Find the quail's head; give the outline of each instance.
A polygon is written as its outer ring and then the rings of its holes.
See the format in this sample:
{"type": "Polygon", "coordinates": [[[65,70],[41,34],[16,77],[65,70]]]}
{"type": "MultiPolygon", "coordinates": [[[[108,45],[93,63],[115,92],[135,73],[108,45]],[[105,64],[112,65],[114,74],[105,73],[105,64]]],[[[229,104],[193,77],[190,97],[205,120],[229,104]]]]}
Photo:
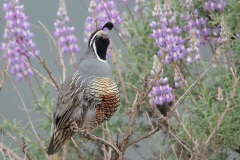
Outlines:
{"type": "Polygon", "coordinates": [[[105,60],[106,60],[106,54],[109,43],[110,43],[108,34],[103,30],[106,28],[108,28],[110,31],[113,27],[113,24],[111,22],[107,22],[103,27],[102,29],[96,30],[95,33],[94,31],[90,37],[88,45],[93,48],[95,53],[97,54],[100,59],[105,60]]]}

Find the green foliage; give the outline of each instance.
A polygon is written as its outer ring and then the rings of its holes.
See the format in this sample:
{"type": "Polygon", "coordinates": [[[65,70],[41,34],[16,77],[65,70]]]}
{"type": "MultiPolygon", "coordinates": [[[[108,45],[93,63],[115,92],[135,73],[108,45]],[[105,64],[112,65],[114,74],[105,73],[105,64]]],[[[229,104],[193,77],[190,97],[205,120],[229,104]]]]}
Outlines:
{"type": "MultiPolygon", "coordinates": [[[[118,64],[121,65],[122,75],[126,84],[128,97],[132,102],[135,97],[135,92],[134,94],[132,87],[128,85],[133,83],[136,88],[142,88],[144,81],[145,75],[149,73],[152,65],[152,59],[153,55],[157,53],[157,48],[153,47],[154,41],[150,36],[152,30],[149,24],[152,20],[151,14],[152,10],[149,8],[150,2],[142,3],[142,7],[147,8],[142,16],[136,15],[128,16],[125,20],[122,27],[125,30],[127,30],[127,36],[122,38],[122,43],[123,49],[118,51],[119,53],[117,59],[118,64]]],[[[124,100],[124,97],[121,99],[124,100]]]]}
{"type": "MultiPolygon", "coordinates": [[[[191,90],[178,109],[183,127],[179,122],[179,120],[173,116],[168,119],[169,128],[160,133],[156,134],[146,140],[154,144],[148,148],[153,154],[148,157],[155,159],[159,158],[159,153],[163,153],[166,159],[173,159],[174,155],[169,146],[174,146],[180,142],[187,146],[189,150],[184,148],[186,153],[190,153],[189,149],[193,151],[194,145],[186,131],[191,135],[193,139],[200,143],[205,142],[216,126],[219,119],[225,109],[227,104],[230,99],[230,95],[233,90],[234,79],[230,67],[237,66],[237,77],[240,77],[240,44],[235,34],[240,33],[240,12],[239,14],[240,2],[237,0],[229,0],[224,13],[216,12],[209,17],[209,13],[203,11],[202,1],[195,1],[194,6],[198,9],[201,16],[210,18],[207,24],[208,27],[220,27],[222,18],[224,15],[230,40],[224,46],[210,42],[202,48],[206,48],[211,51],[205,54],[215,57],[217,49],[221,49],[222,54],[219,62],[212,68],[208,72],[191,90]]],[[[152,30],[149,24],[153,20],[152,13],[154,6],[153,2],[147,1],[141,4],[142,10],[145,13],[136,15],[133,12],[129,13],[120,29],[127,30],[126,34],[120,38],[121,46],[116,53],[117,63],[124,81],[121,83],[117,71],[114,71],[114,76],[118,84],[121,95],[121,103],[119,108],[112,118],[110,122],[106,122],[94,130],[93,134],[100,137],[107,137],[103,129],[110,128],[109,132],[114,141],[121,136],[129,122],[132,107],[135,102],[136,94],[144,93],[149,89],[148,83],[151,76],[150,73],[153,63],[153,55],[157,54],[158,48],[154,46],[154,40],[150,36],[152,30]],[[124,83],[129,103],[127,105],[125,96],[121,84],[124,83]]],[[[220,126],[207,147],[205,156],[209,159],[227,159],[236,150],[240,147],[240,141],[239,137],[240,133],[240,84],[236,89],[236,94],[232,101],[230,108],[223,120],[220,126]]],[[[39,113],[44,116],[36,124],[39,132],[39,136],[45,146],[49,143],[51,131],[53,109],[56,101],[49,93],[49,85],[38,83],[38,90],[41,94],[40,98],[34,102],[35,109],[34,112],[39,113]]],[[[174,92],[176,96],[176,100],[184,94],[206,68],[209,62],[201,61],[190,66],[186,64],[186,60],[184,59],[177,62],[171,62],[164,66],[164,76],[169,77],[169,84],[174,87],[174,74],[177,65],[186,82],[182,88],[174,88],[174,92]]],[[[0,124],[0,130],[12,133],[18,137],[24,137],[29,150],[30,155],[36,159],[46,159],[43,149],[32,133],[29,124],[25,125],[18,120],[16,120],[12,123],[5,119],[0,124]]],[[[155,126],[159,119],[156,119],[150,111],[147,97],[145,102],[140,104],[138,116],[136,120],[130,140],[134,139],[149,132],[155,126]]],[[[69,143],[70,159],[79,159],[78,155],[82,155],[88,159],[98,159],[102,154],[98,143],[87,141],[75,134],[73,138],[80,148],[76,149],[72,142],[69,143]]],[[[177,24],[180,24],[179,14],[188,12],[181,2],[171,0],[172,10],[177,11],[177,24]]],[[[59,152],[57,158],[62,158],[62,152],[59,152]]],[[[183,38],[187,37],[189,33],[184,33],[183,38]]],[[[22,152],[19,148],[17,152],[22,152]]]]}
{"type": "MultiPolygon", "coordinates": [[[[212,70],[211,77],[211,83],[204,83],[209,82],[207,79],[203,80],[203,85],[199,91],[198,95],[199,99],[195,99],[190,96],[187,100],[188,100],[187,108],[188,108],[191,114],[185,113],[183,122],[191,132],[193,138],[203,142],[207,140],[208,136],[212,133],[215,127],[220,116],[224,111],[226,107],[228,101],[230,101],[230,94],[233,89],[233,85],[234,81],[231,71],[227,69],[223,72],[218,70],[216,71],[212,70]],[[218,99],[219,93],[219,87],[222,92],[222,98],[218,99]]],[[[239,127],[240,119],[240,110],[239,106],[240,100],[240,88],[238,84],[236,95],[232,100],[232,103],[230,109],[224,119],[219,129],[214,137],[211,141],[209,151],[218,153],[215,158],[226,155],[220,151],[223,149],[227,149],[231,148],[233,150],[238,149],[240,142],[239,138],[240,132],[240,125],[239,127]]],[[[191,142],[185,134],[183,130],[179,134],[186,141],[191,144],[191,142]]],[[[237,77],[240,75],[239,69],[237,77]]]]}

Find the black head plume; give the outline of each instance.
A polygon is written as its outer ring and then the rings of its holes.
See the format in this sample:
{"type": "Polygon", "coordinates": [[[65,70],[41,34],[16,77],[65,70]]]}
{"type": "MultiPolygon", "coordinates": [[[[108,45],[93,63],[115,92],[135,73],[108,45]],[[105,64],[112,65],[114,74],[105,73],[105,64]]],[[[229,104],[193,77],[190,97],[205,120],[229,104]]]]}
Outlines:
{"type": "Polygon", "coordinates": [[[102,31],[104,28],[108,28],[109,30],[113,30],[112,29],[114,26],[112,22],[108,22],[103,26],[102,31]]]}
{"type": "Polygon", "coordinates": [[[103,29],[99,29],[92,33],[89,39],[89,41],[88,45],[91,46],[91,42],[94,41],[91,39],[93,39],[95,34],[99,31],[105,29],[103,28],[108,28],[109,30],[113,30],[112,29],[114,26],[112,22],[108,22],[101,28],[103,29]]]}

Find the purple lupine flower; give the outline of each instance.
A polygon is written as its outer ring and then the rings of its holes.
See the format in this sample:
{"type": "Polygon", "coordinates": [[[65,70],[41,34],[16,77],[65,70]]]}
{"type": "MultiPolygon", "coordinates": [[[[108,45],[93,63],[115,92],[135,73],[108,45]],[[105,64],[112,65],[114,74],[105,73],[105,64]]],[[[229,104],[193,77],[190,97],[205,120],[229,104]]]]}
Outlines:
{"type": "Polygon", "coordinates": [[[68,53],[71,54],[76,53],[80,51],[80,47],[78,45],[78,40],[74,33],[75,28],[73,27],[67,26],[68,21],[69,23],[69,18],[67,15],[66,7],[65,2],[64,0],[60,0],[60,3],[57,15],[58,18],[54,24],[55,28],[54,36],[57,38],[58,38],[58,44],[60,48],[63,55],[68,53]]]}
{"type": "Polygon", "coordinates": [[[240,38],[240,33],[237,33],[236,36],[239,40],[240,38]]]}
{"type": "Polygon", "coordinates": [[[186,62],[189,64],[193,64],[191,63],[195,62],[200,59],[199,49],[201,45],[202,45],[207,42],[210,37],[212,31],[211,30],[211,29],[206,26],[207,22],[207,19],[204,18],[199,16],[198,11],[198,10],[193,8],[194,6],[192,1],[185,2],[185,4],[187,9],[193,11],[191,12],[190,12],[186,15],[182,14],[180,17],[184,26],[184,32],[187,33],[188,37],[186,37],[187,53],[187,57],[186,62]],[[185,26],[184,24],[185,22],[185,26]]]}
{"type": "Polygon", "coordinates": [[[221,29],[218,27],[212,29],[213,35],[214,36],[216,37],[220,35],[221,29]]]}
{"type": "MultiPolygon", "coordinates": [[[[222,0],[209,0],[205,2],[204,3],[203,7],[204,11],[209,11],[209,10],[213,13],[217,11],[222,12],[223,12],[227,4],[227,2],[222,0]]],[[[206,31],[205,34],[206,34],[205,37],[209,36],[210,35],[211,35],[209,32],[212,32],[212,36],[213,39],[211,40],[214,40],[218,42],[224,39],[219,38],[219,36],[223,37],[222,36],[221,34],[220,36],[221,29],[219,28],[210,28],[210,31],[206,31]]]]}
{"type": "Polygon", "coordinates": [[[223,12],[225,7],[227,4],[227,2],[226,1],[218,0],[210,0],[206,2],[205,2],[203,7],[205,11],[209,10],[213,12],[216,11],[218,11],[223,12]]]}
{"type": "Polygon", "coordinates": [[[171,11],[170,6],[167,2],[165,2],[163,8],[160,7],[160,5],[156,4],[154,10],[152,14],[156,19],[156,21],[151,21],[150,25],[153,30],[153,33],[149,36],[151,36],[151,38],[155,39],[155,46],[160,48],[162,49],[156,53],[160,56],[162,55],[162,51],[166,52],[165,64],[169,63],[171,61],[176,61],[183,58],[186,52],[185,43],[185,42],[182,38],[181,34],[183,29],[179,26],[173,24],[176,22],[176,17],[175,13],[171,11]]]}
{"type": "MultiPolygon", "coordinates": [[[[163,105],[164,103],[168,103],[173,101],[174,99],[173,91],[172,87],[169,86],[168,82],[168,78],[166,77],[161,77],[160,79],[156,81],[152,89],[152,90],[149,95],[150,99],[150,102],[155,105],[163,105]]],[[[159,71],[160,63],[156,55],[154,55],[153,66],[152,70],[151,71],[151,75],[154,77],[159,71]]],[[[163,72],[160,74],[163,75],[163,72]]]]}
{"type": "MultiPolygon", "coordinates": [[[[86,18],[85,27],[85,36],[84,41],[87,42],[90,37],[91,34],[96,30],[102,28],[105,23],[109,21],[113,23],[114,25],[115,26],[119,24],[122,24],[123,20],[124,19],[120,18],[119,11],[117,11],[115,2],[111,0],[91,0],[90,3],[88,10],[88,11],[91,15],[86,18]]],[[[111,54],[108,51],[107,54],[107,58],[109,58],[111,54]]]]}
{"type": "Polygon", "coordinates": [[[14,75],[16,75],[16,79],[19,81],[25,78],[33,75],[33,72],[29,63],[29,58],[34,58],[37,54],[38,56],[39,52],[36,48],[36,44],[34,43],[32,39],[34,35],[30,30],[30,23],[28,22],[28,18],[25,14],[24,11],[24,7],[23,5],[19,5],[19,1],[17,0],[5,0],[5,3],[3,3],[2,9],[5,13],[4,19],[6,20],[6,24],[7,28],[5,28],[4,33],[4,38],[5,42],[2,43],[1,48],[1,49],[4,53],[3,57],[6,59],[8,64],[10,68],[10,73],[14,75]]]}
{"type": "Polygon", "coordinates": [[[193,64],[191,63],[195,62],[200,59],[199,49],[201,44],[199,38],[196,33],[197,29],[195,30],[191,30],[190,34],[189,32],[191,39],[190,37],[189,46],[187,49],[188,57],[187,55],[187,60],[186,60],[188,64],[193,64]]]}
{"type": "MultiPolygon", "coordinates": [[[[117,11],[115,2],[111,0],[92,0],[90,3],[89,8],[88,10],[91,15],[86,18],[85,27],[85,34],[88,39],[89,38],[92,32],[93,32],[98,29],[102,28],[105,23],[109,21],[113,23],[115,25],[120,24],[124,21],[122,20],[124,19],[120,18],[119,12],[117,11]]],[[[87,38],[86,40],[87,43],[87,38]]]]}
{"type": "Polygon", "coordinates": [[[137,13],[142,13],[140,12],[144,13],[145,12],[145,8],[143,6],[143,2],[144,4],[145,0],[135,0],[135,4],[136,4],[134,8],[134,12],[137,13]]]}
{"type": "Polygon", "coordinates": [[[180,74],[175,68],[174,81],[174,86],[177,88],[181,88],[182,87],[184,82],[183,81],[181,74],[180,76],[181,72],[180,74]]]}

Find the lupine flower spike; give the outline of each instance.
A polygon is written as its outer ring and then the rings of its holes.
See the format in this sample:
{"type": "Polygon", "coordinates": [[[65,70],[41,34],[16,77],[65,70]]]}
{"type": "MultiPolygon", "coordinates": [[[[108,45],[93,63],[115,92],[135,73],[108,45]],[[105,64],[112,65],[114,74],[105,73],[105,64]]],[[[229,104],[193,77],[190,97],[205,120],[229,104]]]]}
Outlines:
{"type": "MultiPolygon", "coordinates": [[[[225,20],[224,16],[222,16],[221,21],[221,29],[218,31],[220,32],[218,37],[217,40],[218,43],[222,45],[218,45],[217,49],[216,47],[216,52],[214,53],[214,57],[215,59],[219,59],[221,55],[225,52],[224,49],[225,48],[223,44],[227,42],[229,38],[228,37],[228,33],[225,20]]],[[[217,66],[215,63],[213,67],[217,67],[217,66]]],[[[226,60],[225,58],[224,60],[226,60]]]]}
{"type": "Polygon", "coordinates": [[[165,1],[163,8],[156,0],[155,8],[152,14],[156,19],[156,21],[152,21],[150,25],[153,30],[153,33],[151,34],[151,38],[155,39],[155,46],[162,49],[157,52],[158,56],[162,56],[162,51],[166,52],[167,54],[165,60],[165,64],[169,63],[171,61],[176,61],[183,58],[186,52],[186,50],[185,45],[184,47],[185,42],[182,38],[181,34],[182,32],[182,28],[174,24],[176,20],[176,16],[174,12],[171,10],[170,5],[168,1],[165,1]]]}
{"type": "MultiPolygon", "coordinates": [[[[167,77],[163,77],[163,73],[162,71],[160,79],[156,81],[152,89],[152,90],[149,95],[150,99],[150,103],[157,106],[161,112],[162,107],[163,107],[167,104],[172,103],[172,102],[174,98],[172,86],[171,88],[168,83],[168,79],[167,77]]],[[[153,63],[153,67],[151,71],[151,74],[154,78],[159,71],[160,65],[160,63],[157,56],[155,55],[154,54],[153,63]]],[[[167,113],[163,113],[164,115],[167,113]]],[[[150,83],[151,85],[151,82],[150,83]]]]}
{"type": "Polygon", "coordinates": [[[227,27],[225,26],[227,26],[226,23],[224,16],[222,16],[221,21],[221,27],[220,36],[218,40],[219,43],[222,43],[227,42],[228,38],[228,36],[227,27]]]}
{"type": "Polygon", "coordinates": [[[204,2],[204,10],[209,10],[213,12],[214,11],[218,11],[223,12],[225,7],[227,3],[226,1],[218,0],[211,0],[204,2]]]}
{"type": "Polygon", "coordinates": [[[183,81],[183,75],[176,70],[178,69],[175,69],[174,80],[174,86],[177,88],[181,88],[182,87],[184,82],[183,81]]]}
{"type": "Polygon", "coordinates": [[[36,44],[34,43],[32,39],[34,35],[30,30],[30,23],[28,22],[28,18],[25,14],[24,11],[24,7],[23,5],[19,5],[19,1],[17,0],[5,0],[5,3],[3,3],[2,9],[5,13],[4,19],[6,20],[6,26],[7,26],[4,31],[4,38],[5,42],[2,43],[1,48],[1,49],[4,53],[3,58],[7,59],[7,63],[10,68],[10,73],[16,76],[16,79],[19,81],[23,79],[33,75],[33,72],[30,65],[29,60],[30,58],[34,58],[35,56],[39,54],[39,52],[36,48],[36,44]]]}
{"type": "Polygon", "coordinates": [[[59,8],[57,14],[58,19],[54,22],[55,30],[54,34],[57,39],[58,37],[58,44],[61,50],[61,52],[63,55],[68,54],[70,54],[72,62],[74,63],[75,60],[74,55],[74,54],[79,52],[80,51],[80,47],[78,45],[78,40],[74,33],[75,28],[73,27],[68,26],[67,23],[69,22],[69,18],[67,14],[65,2],[64,0],[60,0],[60,3],[59,8]]]}
{"type": "Polygon", "coordinates": [[[140,13],[140,15],[142,11],[144,14],[145,10],[143,6],[145,5],[141,5],[146,1],[144,0],[135,0],[135,4],[136,4],[134,8],[134,12],[136,13],[140,13]]]}

